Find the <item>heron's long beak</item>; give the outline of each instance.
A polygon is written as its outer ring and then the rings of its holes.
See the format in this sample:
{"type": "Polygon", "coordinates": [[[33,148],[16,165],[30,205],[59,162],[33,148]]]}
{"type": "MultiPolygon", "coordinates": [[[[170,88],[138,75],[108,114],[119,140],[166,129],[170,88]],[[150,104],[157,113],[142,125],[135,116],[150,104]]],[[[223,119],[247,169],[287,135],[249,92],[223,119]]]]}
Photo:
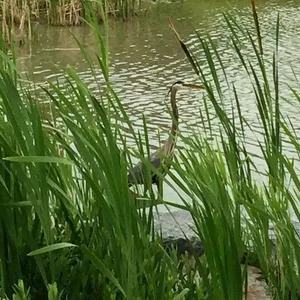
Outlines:
{"type": "Polygon", "coordinates": [[[205,89],[204,85],[190,84],[185,83],[181,85],[183,85],[183,86],[194,89],[205,89]]]}

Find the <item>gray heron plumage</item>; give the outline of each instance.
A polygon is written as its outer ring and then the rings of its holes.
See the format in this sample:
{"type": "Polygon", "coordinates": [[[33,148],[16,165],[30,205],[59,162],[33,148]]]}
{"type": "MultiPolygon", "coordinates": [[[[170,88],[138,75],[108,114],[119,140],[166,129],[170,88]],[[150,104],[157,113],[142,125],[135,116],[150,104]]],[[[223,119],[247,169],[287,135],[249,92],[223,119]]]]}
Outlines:
{"type": "MultiPolygon", "coordinates": [[[[204,85],[191,84],[185,83],[182,81],[176,81],[170,88],[169,92],[170,96],[171,108],[172,121],[171,130],[168,138],[163,145],[163,146],[150,155],[149,159],[154,168],[159,169],[164,176],[170,167],[171,163],[170,163],[173,157],[177,139],[178,133],[178,125],[179,117],[177,105],[176,96],[178,91],[185,88],[190,89],[204,89],[204,85]]],[[[131,186],[134,184],[145,184],[145,164],[141,161],[130,169],[127,176],[128,178],[128,185],[131,186]]],[[[151,172],[151,184],[156,184],[159,192],[160,186],[160,182],[159,178],[156,173],[151,172]]]]}

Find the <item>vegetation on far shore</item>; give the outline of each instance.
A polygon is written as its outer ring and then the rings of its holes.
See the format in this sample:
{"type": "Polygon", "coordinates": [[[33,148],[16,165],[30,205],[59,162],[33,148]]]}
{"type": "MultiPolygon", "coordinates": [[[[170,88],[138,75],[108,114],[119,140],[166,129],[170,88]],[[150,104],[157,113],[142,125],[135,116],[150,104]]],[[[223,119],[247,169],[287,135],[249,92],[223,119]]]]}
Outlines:
{"type": "Polygon", "coordinates": [[[87,18],[87,12],[91,10],[86,8],[91,6],[98,20],[102,22],[105,17],[105,13],[118,19],[125,20],[133,16],[137,15],[141,8],[141,0],[98,0],[94,1],[76,0],[2,0],[1,5],[0,17],[1,23],[1,30],[3,38],[9,45],[14,41],[15,41],[22,45],[26,39],[31,40],[32,38],[32,28],[35,23],[45,24],[57,26],[77,26],[83,24],[85,19],[87,18]]]}
{"type": "MultiPolygon", "coordinates": [[[[227,77],[221,58],[210,37],[198,36],[201,53],[209,63],[210,73],[206,75],[195,57],[188,49],[177,33],[177,37],[189,61],[206,88],[203,98],[205,109],[200,115],[205,129],[188,138],[181,136],[185,143],[185,149],[179,151],[164,182],[173,188],[170,178],[186,193],[190,200],[181,197],[183,202],[181,208],[189,212],[196,225],[195,233],[203,244],[205,253],[202,257],[194,256],[194,264],[189,264],[173,250],[168,252],[163,248],[160,233],[154,230],[155,193],[145,194],[148,208],[137,210],[127,183],[127,172],[132,154],[122,133],[124,126],[136,143],[136,156],[143,160],[148,170],[154,171],[147,160],[149,145],[146,120],[144,120],[144,132],[136,132],[118,96],[114,91],[109,81],[109,64],[106,46],[97,28],[97,17],[88,6],[87,18],[99,47],[98,61],[106,82],[105,93],[96,98],[72,68],[65,69],[65,83],[49,83],[51,88],[45,89],[52,118],[43,119],[36,95],[22,86],[13,60],[9,58],[4,47],[1,51],[0,76],[0,299],[130,299],[176,300],[212,299],[242,300],[247,282],[247,258],[242,268],[240,263],[246,251],[254,252],[274,299],[300,299],[300,247],[298,234],[291,219],[291,213],[300,221],[299,200],[300,185],[296,161],[289,160],[282,148],[283,140],[300,153],[300,144],[291,122],[280,110],[281,100],[278,67],[279,15],[274,32],[276,43],[272,61],[265,59],[264,46],[255,5],[252,0],[255,34],[239,26],[230,15],[224,14],[231,37],[231,45],[253,85],[258,119],[264,132],[264,138],[258,142],[266,168],[266,183],[256,183],[252,176],[257,172],[253,154],[248,152],[246,131],[255,130],[242,115],[240,101],[233,82],[229,82],[233,106],[232,113],[226,113],[222,106],[222,91],[219,80],[220,72],[227,77]],[[210,142],[212,116],[218,118],[220,142],[216,145],[210,142]],[[240,36],[246,37],[255,54],[251,59],[243,55],[240,36]],[[275,238],[275,246],[270,240],[269,233],[272,228],[275,238]],[[118,121],[111,116],[118,114],[118,121]]],[[[79,42],[82,53],[96,79],[95,66],[79,42]]],[[[300,95],[293,89],[294,98],[289,101],[300,101],[300,95]]]]}

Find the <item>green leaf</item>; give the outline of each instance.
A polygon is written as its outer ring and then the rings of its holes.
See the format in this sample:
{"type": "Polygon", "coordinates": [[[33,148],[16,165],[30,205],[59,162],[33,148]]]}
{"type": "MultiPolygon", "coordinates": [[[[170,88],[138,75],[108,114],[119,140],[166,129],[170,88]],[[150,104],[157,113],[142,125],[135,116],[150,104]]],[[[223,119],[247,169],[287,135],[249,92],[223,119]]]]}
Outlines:
{"type": "Polygon", "coordinates": [[[103,274],[105,276],[117,287],[124,296],[126,299],[127,297],[123,289],[116,278],[114,276],[111,271],[107,268],[97,256],[84,245],[81,248],[84,253],[92,262],[103,274]]]}
{"type": "Polygon", "coordinates": [[[179,300],[183,299],[183,297],[190,291],[188,290],[190,289],[186,288],[184,289],[177,295],[172,299],[175,300],[179,300]]]}
{"type": "Polygon", "coordinates": [[[69,247],[77,247],[79,246],[69,243],[56,243],[58,244],[54,244],[38,249],[33,251],[27,254],[27,256],[33,256],[42,254],[54,251],[55,250],[61,249],[69,247]]]}
{"type": "Polygon", "coordinates": [[[20,201],[18,202],[4,203],[0,203],[0,207],[6,207],[10,208],[15,207],[26,207],[33,206],[32,202],[30,201],[20,201]]]}
{"type": "Polygon", "coordinates": [[[56,163],[60,164],[73,165],[73,164],[74,163],[69,160],[64,158],[51,156],[14,156],[10,157],[6,157],[2,159],[4,160],[13,162],[28,163],[56,163]]]}

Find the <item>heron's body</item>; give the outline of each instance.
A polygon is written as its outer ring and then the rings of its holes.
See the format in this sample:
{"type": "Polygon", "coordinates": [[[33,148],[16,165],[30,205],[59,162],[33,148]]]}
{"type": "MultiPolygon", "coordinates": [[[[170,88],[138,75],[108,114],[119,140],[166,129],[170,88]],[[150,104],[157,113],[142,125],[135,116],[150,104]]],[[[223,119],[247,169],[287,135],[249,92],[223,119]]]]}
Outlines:
{"type": "MultiPolygon", "coordinates": [[[[171,95],[172,119],[172,124],[171,131],[168,138],[165,142],[163,146],[156,151],[150,155],[149,159],[154,168],[158,169],[163,176],[170,167],[173,156],[177,138],[178,132],[178,120],[179,118],[176,100],[177,91],[182,87],[195,88],[199,89],[204,87],[198,85],[186,84],[181,81],[176,81],[170,89],[171,95]]],[[[128,177],[128,185],[130,186],[134,184],[145,184],[146,167],[144,163],[140,161],[139,163],[129,170],[128,177]]],[[[156,173],[151,172],[151,183],[156,184],[159,189],[159,179],[156,173]]]]}
{"type": "MultiPolygon", "coordinates": [[[[164,145],[150,155],[149,161],[150,161],[154,168],[158,169],[161,168],[160,172],[164,175],[170,167],[170,160],[173,158],[169,156],[167,161],[165,158],[166,153],[173,153],[174,149],[176,145],[176,137],[177,135],[171,138],[174,139],[174,143],[170,143],[170,138],[166,141],[165,141],[164,145]]],[[[128,178],[128,183],[130,187],[133,184],[145,184],[145,179],[144,181],[146,169],[144,164],[141,161],[135,165],[130,171],[129,169],[128,178]]],[[[151,172],[152,184],[158,184],[159,182],[158,177],[155,173],[151,172]]]]}

